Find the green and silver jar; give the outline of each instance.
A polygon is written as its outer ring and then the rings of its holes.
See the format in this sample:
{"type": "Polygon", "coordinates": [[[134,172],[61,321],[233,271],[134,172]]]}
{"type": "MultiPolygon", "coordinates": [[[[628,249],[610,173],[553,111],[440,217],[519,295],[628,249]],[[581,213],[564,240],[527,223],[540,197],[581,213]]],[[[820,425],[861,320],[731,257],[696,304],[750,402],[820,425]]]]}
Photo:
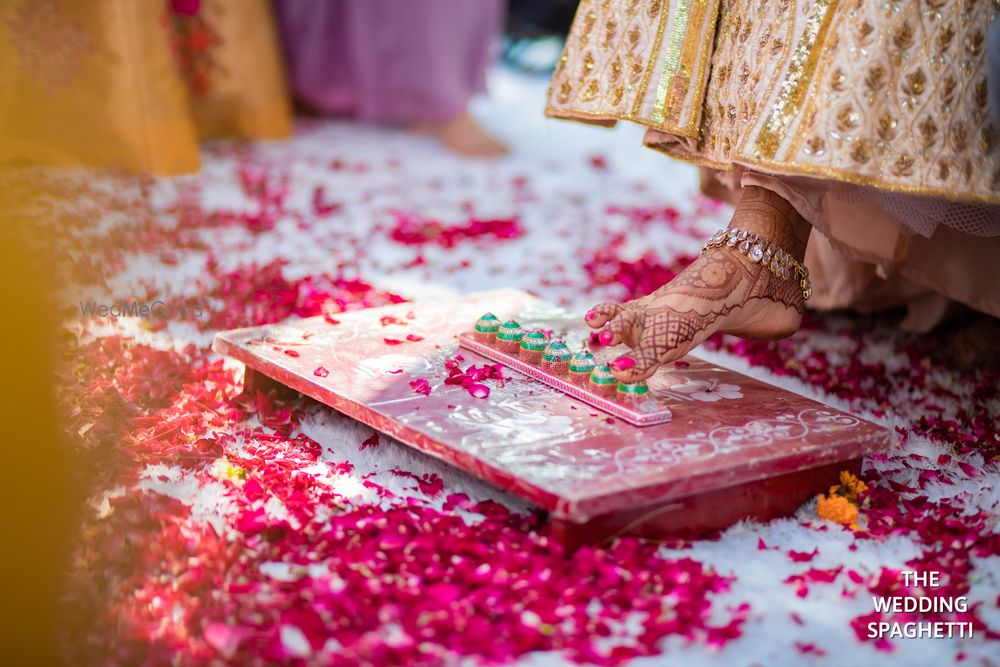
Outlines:
{"type": "Polygon", "coordinates": [[[541,367],[545,370],[555,375],[560,376],[565,375],[568,371],[569,364],[573,354],[562,340],[553,340],[545,349],[542,355],[541,362],[541,367]]]}
{"type": "Polygon", "coordinates": [[[517,356],[521,339],[525,336],[521,326],[516,320],[509,320],[498,328],[496,336],[496,344],[498,349],[513,356],[517,356]]]}
{"type": "Polygon", "coordinates": [[[525,334],[520,341],[520,358],[532,364],[537,364],[541,361],[543,352],[549,343],[549,336],[540,330],[532,330],[525,334]]]}
{"type": "Polygon", "coordinates": [[[625,402],[632,402],[637,401],[650,393],[647,384],[643,381],[639,381],[634,383],[618,383],[616,394],[618,400],[625,402]]]}
{"type": "Polygon", "coordinates": [[[495,344],[497,335],[501,324],[498,318],[492,312],[487,312],[476,322],[474,330],[474,338],[480,342],[491,345],[495,344]]]}
{"type": "Polygon", "coordinates": [[[576,354],[571,360],[568,366],[568,375],[570,380],[576,384],[586,386],[592,371],[596,366],[596,362],[589,350],[584,349],[576,354]]]}
{"type": "Polygon", "coordinates": [[[610,366],[605,363],[594,368],[590,375],[588,383],[588,387],[593,393],[607,397],[611,397],[615,394],[618,383],[611,371],[610,366]]]}

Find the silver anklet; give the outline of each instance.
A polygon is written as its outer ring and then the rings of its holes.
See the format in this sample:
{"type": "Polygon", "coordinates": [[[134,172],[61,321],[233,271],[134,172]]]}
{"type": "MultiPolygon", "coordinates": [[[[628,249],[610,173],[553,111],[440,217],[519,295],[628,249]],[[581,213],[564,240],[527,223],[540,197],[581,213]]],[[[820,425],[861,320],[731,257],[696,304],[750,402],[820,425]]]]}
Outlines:
{"type": "Polygon", "coordinates": [[[750,262],[763,264],[776,277],[783,280],[797,279],[802,292],[803,298],[808,301],[812,293],[812,288],[808,270],[783,249],[777,247],[765,238],[738,228],[728,228],[716,232],[708,241],[702,249],[702,253],[711,248],[724,246],[735,249],[747,256],[750,262]]]}

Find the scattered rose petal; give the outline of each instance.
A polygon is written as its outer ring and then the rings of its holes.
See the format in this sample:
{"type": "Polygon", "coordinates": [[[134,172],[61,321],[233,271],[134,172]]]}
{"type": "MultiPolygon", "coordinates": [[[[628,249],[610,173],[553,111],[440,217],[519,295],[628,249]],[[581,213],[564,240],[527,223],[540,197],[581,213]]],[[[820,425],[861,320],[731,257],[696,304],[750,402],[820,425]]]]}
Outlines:
{"type": "Polygon", "coordinates": [[[487,398],[490,393],[490,388],[484,384],[476,383],[468,385],[468,393],[476,398],[483,399],[487,398]]]}
{"type": "Polygon", "coordinates": [[[218,651],[223,657],[230,659],[235,655],[242,641],[251,634],[251,630],[228,624],[217,622],[211,622],[206,624],[203,634],[206,642],[218,651]]]}
{"type": "Polygon", "coordinates": [[[413,388],[414,392],[425,396],[429,396],[431,392],[431,385],[426,379],[418,378],[409,383],[412,388],[413,388]]]}
{"type": "Polygon", "coordinates": [[[789,550],[788,553],[789,558],[794,562],[808,562],[813,560],[818,553],[818,549],[814,549],[812,552],[802,552],[793,550],[789,550]]]}

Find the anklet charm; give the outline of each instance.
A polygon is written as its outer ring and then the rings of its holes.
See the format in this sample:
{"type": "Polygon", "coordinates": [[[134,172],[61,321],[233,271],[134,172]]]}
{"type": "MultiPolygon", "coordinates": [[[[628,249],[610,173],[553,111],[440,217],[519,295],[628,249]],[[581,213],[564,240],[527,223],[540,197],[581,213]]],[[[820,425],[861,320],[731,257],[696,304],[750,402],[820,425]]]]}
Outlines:
{"type": "Polygon", "coordinates": [[[771,243],[768,239],[738,228],[728,228],[716,232],[708,241],[702,249],[702,253],[711,248],[726,246],[737,250],[748,258],[749,262],[762,264],[776,277],[782,280],[797,280],[804,299],[808,300],[813,292],[808,270],[787,252],[771,243]]]}

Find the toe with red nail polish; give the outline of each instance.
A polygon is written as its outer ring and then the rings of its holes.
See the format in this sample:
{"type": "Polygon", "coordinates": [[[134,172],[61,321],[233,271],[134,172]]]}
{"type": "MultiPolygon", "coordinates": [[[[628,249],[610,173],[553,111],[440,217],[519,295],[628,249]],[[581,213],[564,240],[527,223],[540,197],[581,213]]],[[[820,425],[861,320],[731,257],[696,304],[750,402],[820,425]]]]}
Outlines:
{"type": "Polygon", "coordinates": [[[611,365],[615,370],[622,371],[633,368],[637,363],[635,359],[627,356],[623,356],[614,360],[611,365]]]}
{"type": "Polygon", "coordinates": [[[585,316],[584,316],[586,320],[591,320],[595,318],[596,316],[596,312],[592,309],[586,312],[585,316]]]}
{"type": "Polygon", "coordinates": [[[599,338],[600,344],[607,345],[611,342],[613,335],[610,331],[604,331],[600,334],[599,338]]]}

